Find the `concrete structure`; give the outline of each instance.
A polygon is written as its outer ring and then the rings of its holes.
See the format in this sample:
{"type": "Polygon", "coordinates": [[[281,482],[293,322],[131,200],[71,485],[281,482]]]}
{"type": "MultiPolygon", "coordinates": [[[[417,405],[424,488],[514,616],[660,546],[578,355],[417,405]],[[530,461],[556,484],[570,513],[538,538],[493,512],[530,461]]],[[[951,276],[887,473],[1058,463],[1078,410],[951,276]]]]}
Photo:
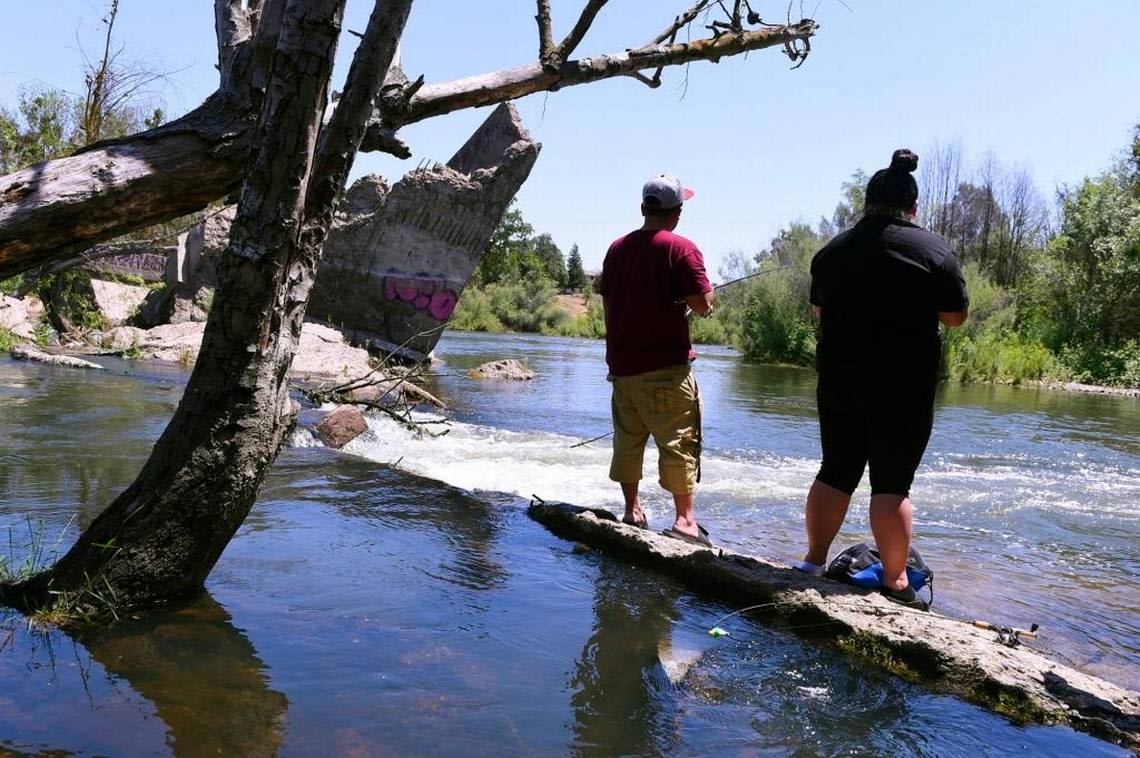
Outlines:
{"type": "MultiPolygon", "coordinates": [[[[513,105],[500,104],[448,164],[415,169],[390,188],[379,175],[362,176],[347,192],[324,247],[323,258],[307,312],[308,318],[334,325],[351,342],[381,353],[396,353],[411,361],[423,360],[434,347],[505,210],[530,173],[540,149],[523,127],[513,105]]],[[[143,310],[145,324],[205,321],[216,285],[215,262],[227,245],[233,207],[207,218],[180,239],[176,252],[168,259],[165,290],[152,296],[143,310]]]]}
{"type": "Polygon", "coordinates": [[[341,218],[336,222],[325,245],[322,265],[311,295],[308,315],[341,328],[351,341],[387,353],[399,347],[407,358],[421,359],[433,350],[504,211],[532,169],[540,148],[527,133],[512,105],[500,105],[446,165],[412,171],[388,191],[380,177],[363,177],[348,191],[341,218]]]}

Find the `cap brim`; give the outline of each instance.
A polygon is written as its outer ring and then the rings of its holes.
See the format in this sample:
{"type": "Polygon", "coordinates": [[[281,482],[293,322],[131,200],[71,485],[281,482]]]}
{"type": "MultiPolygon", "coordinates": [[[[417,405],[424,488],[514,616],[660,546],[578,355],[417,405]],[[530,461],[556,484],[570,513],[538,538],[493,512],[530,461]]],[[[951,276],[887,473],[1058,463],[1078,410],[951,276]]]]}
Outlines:
{"type": "Polygon", "coordinates": [[[687,201],[694,197],[695,193],[692,189],[687,188],[683,188],[683,197],[684,201],[687,201]]]}

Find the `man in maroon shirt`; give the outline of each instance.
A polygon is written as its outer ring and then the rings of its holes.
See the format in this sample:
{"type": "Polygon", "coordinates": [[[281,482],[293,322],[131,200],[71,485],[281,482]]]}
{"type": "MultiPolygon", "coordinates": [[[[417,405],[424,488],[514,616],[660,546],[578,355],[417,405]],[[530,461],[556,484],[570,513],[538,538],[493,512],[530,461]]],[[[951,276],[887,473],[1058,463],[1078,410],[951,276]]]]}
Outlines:
{"type": "Polygon", "coordinates": [[[663,174],[646,182],[642,194],[643,227],[615,241],[607,251],[599,289],[604,301],[606,325],[606,358],[613,386],[612,403],[614,446],[609,478],[621,484],[625,505],[623,522],[647,528],[648,523],[637,496],[645,445],[651,433],[658,449],[660,485],[673,495],[676,513],[673,525],[662,533],[683,540],[711,546],[706,530],[694,519],[693,502],[701,449],[700,394],[689,363],[696,358],[690,340],[687,309],[706,317],[711,314],[715,295],[706,275],[702,254],[693,242],[673,233],[680,219],[683,202],[694,195],[674,177],[663,174]]]}

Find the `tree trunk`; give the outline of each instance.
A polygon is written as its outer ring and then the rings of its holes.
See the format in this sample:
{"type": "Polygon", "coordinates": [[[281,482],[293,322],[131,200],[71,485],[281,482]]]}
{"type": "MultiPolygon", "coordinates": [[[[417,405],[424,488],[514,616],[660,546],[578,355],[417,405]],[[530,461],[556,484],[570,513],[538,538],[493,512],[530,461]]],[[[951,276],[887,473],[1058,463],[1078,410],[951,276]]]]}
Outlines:
{"type": "Polygon", "coordinates": [[[22,583],[0,588],[0,598],[28,611],[61,599],[67,606],[96,612],[153,603],[202,587],[205,578],[247,514],[293,420],[285,378],[299,337],[308,288],[314,276],[318,250],[300,244],[306,189],[322,117],[345,0],[314,0],[289,5],[256,137],[260,147],[245,182],[228,250],[219,265],[219,282],[198,360],[178,408],[136,481],[97,518],[55,567],[22,583]]]}

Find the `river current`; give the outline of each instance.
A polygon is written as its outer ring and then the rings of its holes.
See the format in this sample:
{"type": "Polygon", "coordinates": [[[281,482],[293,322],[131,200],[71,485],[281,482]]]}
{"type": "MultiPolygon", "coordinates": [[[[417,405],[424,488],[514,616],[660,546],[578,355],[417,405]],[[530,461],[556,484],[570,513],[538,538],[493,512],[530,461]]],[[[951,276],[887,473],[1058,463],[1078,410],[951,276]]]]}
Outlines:
{"type": "MultiPolygon", "coordinates": [[[[708,625],[737,608],[694,595],[677,582],[561,541],[524,516],[528,496],[618,509],[618,488],[606,479],[609,441],[571,446],[609,430],[609,399],[601,343],[583,340],[448,333],[440,344],[431,387],[450,404],[447,435],[421,439],[387,419],[370,419],[371,430],[338,455],[300,428],[272,471],[251,514],[211,575],[205,595],[182,605],[77,636],[32,630],[20,617],[0,616],[0,753],[167,754],[577,754],[730,754],[1115,755],[1118,749],[1065,728],[1022,727],[951,697],[863,668],[773,622],[741,615],[724,622],[732,637],[710,639],[708,625]],[[532,383],[478,382],[465,377],[466,368],[504,356],[525,359],[539,375],[532,383]]],[[[1037,646],[1074,666],[1135,689],[1140,680],[1140,399],[953,384],[940,389],[933,438],[914,487],[916,544],[937,573],[935,605],[946,614],[1043,629],[1037,646]]],[[[132,479],[178,401],[186,375],[176,367],[105,360],[109,372],[86,373],[0,360],[0,556],[13,564],[49,560],[132,479]]],[[[695,367],[704,398],[706,452],[697,515],[724,546],[772,558],[794,558],[802,548],[801,502],[819,463],[811,371],[749,365],[728,350],[706,347],[695,367]]],[[[669,501],[655,484],[655,454],[649,452],[643,491],[653,528],[669,525],[669,501]]],[[[869,539],[866,484],[857,493],[837,548],[869,539]]]]}

